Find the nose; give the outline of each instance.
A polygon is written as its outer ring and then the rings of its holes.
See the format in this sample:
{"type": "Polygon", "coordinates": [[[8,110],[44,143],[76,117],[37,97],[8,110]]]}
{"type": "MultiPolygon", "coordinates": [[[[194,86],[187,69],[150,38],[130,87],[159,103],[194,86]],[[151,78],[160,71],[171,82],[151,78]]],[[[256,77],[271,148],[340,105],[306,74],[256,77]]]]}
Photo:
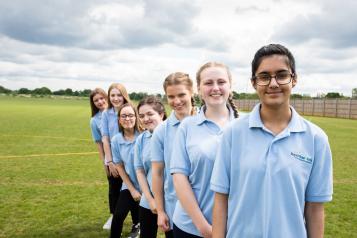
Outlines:
{"type": "Polygon", "coordinates": [[[276,75],[272,76],[271,75],[271,79],[269,85],[270,88],[275,88],[279,87],[279,85],[276,80],[276,75]]]}
{"type": "Polygon", "coordinates": [[[180,102],[179,98],[175,98],[174,101],[174,103],[175,105],[180,103],[180,102]]]}
{"type": "Polygon", "coordinates": [[[214,82],[212,86],[213,88],[213,90],[219,90],[219,87],[217,82],[214,82]]]}

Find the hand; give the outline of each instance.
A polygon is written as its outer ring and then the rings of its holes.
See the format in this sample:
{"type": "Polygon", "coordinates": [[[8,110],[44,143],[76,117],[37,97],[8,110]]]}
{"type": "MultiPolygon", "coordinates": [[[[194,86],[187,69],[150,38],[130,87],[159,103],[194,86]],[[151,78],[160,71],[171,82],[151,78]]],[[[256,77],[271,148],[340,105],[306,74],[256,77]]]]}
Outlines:
{"type": "Polygon", "coordinates": [[[108,162],[108,166],[110,175],[116,178],[119,177],[119,173],[116,168],[116,166],[112,163],[114,162],[110,162],[109,164],[108,162]]]}
{"type": "Polygon", "coordinates": [[[200,233],[202,234],[204,238],[212,238],[212,227],[207,221],[206,224],[200,228],[199,229],[200,233]]]}
{"type": "Polygon", "coordinates": [[[149,202],[150,209],[152,213],[157,214],[156,205],[155,200],[154,199],[150,199],[149,202]]]}
{"type": "Polygon", "coordinates": [[[135,199],[133,200],[137,202],[140,201],[141,197],[141,193],[139,192],[135,189],[131,191],[129,190],[133,199],[135,199]]]}
{"type": "Polygon", "coordinates": [[[159,212],[158,214],[157,223],[158,227],[164,232],[166,232],[170,230],[170,224],[169,219],[166,213],[164,212],[159,212]]]}

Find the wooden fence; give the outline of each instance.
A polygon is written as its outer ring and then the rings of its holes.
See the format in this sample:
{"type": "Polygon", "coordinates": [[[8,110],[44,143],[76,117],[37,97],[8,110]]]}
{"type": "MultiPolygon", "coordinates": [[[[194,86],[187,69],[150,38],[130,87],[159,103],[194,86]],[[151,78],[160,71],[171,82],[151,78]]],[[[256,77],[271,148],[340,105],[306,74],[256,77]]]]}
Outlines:
{"type": "MultiPolygon", "coordinates": [[[[297,111],[302,115],[318,116],[327,117],[345,118],[352,119],[357,119],[357,99],[291,99],[290,103],[295,109],[297,111]]],[[[236,104],[240,110],[246,111],[250,111],[260,100],[246,99],[238,99],[240,100],[235,100],[236,104]]]]}

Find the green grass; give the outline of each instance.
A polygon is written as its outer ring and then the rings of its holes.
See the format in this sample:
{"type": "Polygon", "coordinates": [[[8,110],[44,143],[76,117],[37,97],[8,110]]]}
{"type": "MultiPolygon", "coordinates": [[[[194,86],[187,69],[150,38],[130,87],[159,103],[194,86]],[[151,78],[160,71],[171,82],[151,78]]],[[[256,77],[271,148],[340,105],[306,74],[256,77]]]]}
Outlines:
{"type": "MultiPolygon", "coordinates": [[[[73,100],[42,98],[24,98],[0,96],[0,106],[1,110],[0,119],[0,237],[26,238],[31,237],[108,237],[108,232],[101,229],[108,216],[107,191],[107,183],[101,163],[96,155],[87,152],[96,152],[96,148],[91,139],[89,124],[90,112],[88,100],[73,100]],[[84,153],[80,155],[55,155],[66,153],[84,153]],[[28,155],[46,155],[32,157],[28,155]]],[[[351,120],[327,118],[307,117],[324,129],[329,136],[334,158],[334,197],[333,202],[326,204],[326,212],[325,237],[354,237],[357,233],[357,144],[357,120],[351,120]]],[[[127,218],[125,232],[128,232],[131,221],[127,218]]]]}

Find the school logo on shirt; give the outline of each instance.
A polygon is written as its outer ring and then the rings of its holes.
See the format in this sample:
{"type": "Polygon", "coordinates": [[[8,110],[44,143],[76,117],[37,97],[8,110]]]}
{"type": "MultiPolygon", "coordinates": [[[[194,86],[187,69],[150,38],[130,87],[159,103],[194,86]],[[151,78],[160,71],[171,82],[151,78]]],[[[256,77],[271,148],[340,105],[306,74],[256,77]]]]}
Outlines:
{"type": "Polygon", "coordinates": [[[291,156],[294,157],[294,158],[307,163],[311,164],[312,162],[312,158],[305,156],[302,155],[297,153],[291,152],[291,156]]]}

